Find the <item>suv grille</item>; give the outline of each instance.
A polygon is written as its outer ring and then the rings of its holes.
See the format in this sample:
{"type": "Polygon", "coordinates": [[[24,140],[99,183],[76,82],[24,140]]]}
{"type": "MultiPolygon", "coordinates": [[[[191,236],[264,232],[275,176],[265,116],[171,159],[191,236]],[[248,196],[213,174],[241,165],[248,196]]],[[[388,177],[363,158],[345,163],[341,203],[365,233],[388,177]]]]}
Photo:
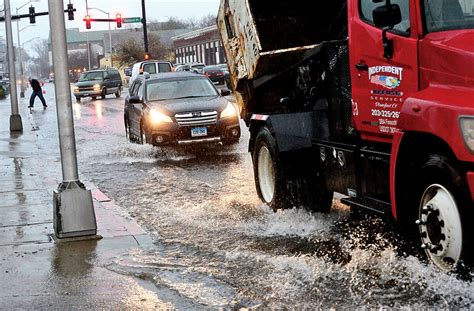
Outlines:
{"type": "Polygon", "coordinates": [[[180,126],[194,126],[211,125],[216,123],[217,121],[217,114],[216,110],[211,112],[196,112],[181,114],[176,114],[175,117],[177,121],[180,126]]]}
{"type": "Polygon", "coordinates": [[[94,87],[92,86],[88,87],[79,87],[79,91],[90,91],[94,90],[94,87]]]}

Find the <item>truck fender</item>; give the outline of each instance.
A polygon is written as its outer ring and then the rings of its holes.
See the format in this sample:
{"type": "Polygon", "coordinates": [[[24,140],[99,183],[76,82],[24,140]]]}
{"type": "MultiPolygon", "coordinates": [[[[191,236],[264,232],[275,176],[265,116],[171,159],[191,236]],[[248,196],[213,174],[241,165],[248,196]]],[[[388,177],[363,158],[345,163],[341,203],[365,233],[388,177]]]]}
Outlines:
{"type": "Polygon", "coordinates": [[[390,167],[390,197],[393,217],[399,222],[406,224],[406,222],[414,221],[417,212],[412,205],[413,195],[412,191],[418,185],[419,173],[418,173],[427,157],[433,154],[442,154],[451,159],[456,160],[456,156],[447,142],[433,133],[419,132],[410,131],[412,132],[398,132],[394,133],[391,150],[390,167]]]}
{"type": "Polygon", "coordinates": [[[317,112],[309,111],[311,112],[306,112],[282,114],[274,114],[270,115],[262,114],[253,114],[250,119],[250,127],[251,137],[249,146],[249,150],[251,153],[253,146],[253,138],[257,135],[260,128],[264,126],[268,128],[276,140],[277,147],[279,152],[286,152],[312,148],[313,139],[323,138],[326,132],[319,129],[321,127],[315,127],[315,118],[314,114],[317,112]]]}
{"type": "Polygon", "coordinates": [[[404,132],[414,132],[431,134],[436,136],[443,141],[447,143],[458,160],[469,162],[474,162],[474,153],[470,152],[464,142],[460,128],[460,116],[474,116],[474,108],[472,104],[472,99],[474,96],[474,91],[455,87],[447,88],[432,86],[424,90],[415,94],[411,97],[407,98],[402,107],[398,124],[398,129],[404,132]]]}
{"type": "Polygon", "coordinates": [[[267,127],[273,135],[273,132],[271,128],[271,123],[266,121],[269,119],[270,115],[264,114],[252,114],[249,121],[248,125],[250,133],[250,139],[249,141],[248,152],[253,153],[254,143],[255,143],[255,139],[259,132],[262,127],[267,127]]]}

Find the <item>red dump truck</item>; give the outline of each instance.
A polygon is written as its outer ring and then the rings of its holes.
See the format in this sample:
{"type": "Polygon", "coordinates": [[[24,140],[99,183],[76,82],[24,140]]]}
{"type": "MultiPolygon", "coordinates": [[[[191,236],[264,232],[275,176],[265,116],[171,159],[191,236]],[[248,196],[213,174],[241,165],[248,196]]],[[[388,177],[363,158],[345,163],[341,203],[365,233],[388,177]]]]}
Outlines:
{"type": "Polygon", "coordinates": [[[356,208],[388,215],[409,232],[413,232],[429,259],[442,270],[451,271],[463,263],[472,263],[474,234],[473,227],[474,166],[474,0],[338,0],[311,2],[297,1],[221,0],[218,16],[218,25],[230,72],[232,86],[242,110],[241,114],[251,133],[249,147],[253,160],[256,187],[259,197],[272,208],[302,206],[323,212],[330,211],[334,192],[345,194],[342,202],[356,208]]]}

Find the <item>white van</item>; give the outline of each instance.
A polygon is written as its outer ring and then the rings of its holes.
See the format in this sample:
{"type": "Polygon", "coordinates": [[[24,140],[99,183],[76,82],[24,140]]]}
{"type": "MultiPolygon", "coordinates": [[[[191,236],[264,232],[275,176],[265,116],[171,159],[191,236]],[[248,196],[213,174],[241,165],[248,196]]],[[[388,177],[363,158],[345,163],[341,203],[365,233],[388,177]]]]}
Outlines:
{"type": "Polygon", "coordinates": [[[171,63],[167,61],[163,61],[149,60],[150,61],[145,61],[137,63],[133,65],[132,70],[131,76],[129,81],[129,85],[133,85],[132,84],[139,74],[146,72],[150,74],[153,74],[167,72],[172,72],[172,65],[171,63]]]}

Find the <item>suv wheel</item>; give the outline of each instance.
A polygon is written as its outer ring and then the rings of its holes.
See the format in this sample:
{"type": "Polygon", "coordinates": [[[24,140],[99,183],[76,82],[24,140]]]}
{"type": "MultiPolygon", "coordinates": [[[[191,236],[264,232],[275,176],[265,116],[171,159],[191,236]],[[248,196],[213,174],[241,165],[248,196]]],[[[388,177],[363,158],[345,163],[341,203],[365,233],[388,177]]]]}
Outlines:
{"type": "Polygon", "coordinates": [[[118,88],[115,94],[116,98],[120,98],[121,96],[121,91],[122,93],[121,87],[118,87],[118,88]]]}
{"type": "Polygon", "coordinates": [[[104,87],[102,90],[101,94],[101,98],[104,99],[106,98],[107,93],[107,89],[104,87]]]}

